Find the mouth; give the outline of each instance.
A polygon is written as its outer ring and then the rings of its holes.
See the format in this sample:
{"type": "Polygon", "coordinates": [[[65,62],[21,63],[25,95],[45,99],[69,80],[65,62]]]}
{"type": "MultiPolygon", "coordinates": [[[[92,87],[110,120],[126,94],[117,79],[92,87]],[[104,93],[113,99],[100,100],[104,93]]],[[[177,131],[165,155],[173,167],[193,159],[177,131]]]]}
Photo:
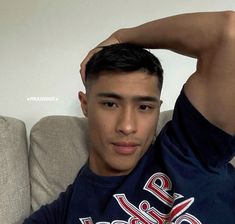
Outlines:
{"type": "Polygon", "coordinates": [[[134,142],[115,142],[113,143],[112,143],[114,151],[119,154],[125,155],[129,155],[134,153],[138,148],[139,144],[138,144],[134,142]]]}

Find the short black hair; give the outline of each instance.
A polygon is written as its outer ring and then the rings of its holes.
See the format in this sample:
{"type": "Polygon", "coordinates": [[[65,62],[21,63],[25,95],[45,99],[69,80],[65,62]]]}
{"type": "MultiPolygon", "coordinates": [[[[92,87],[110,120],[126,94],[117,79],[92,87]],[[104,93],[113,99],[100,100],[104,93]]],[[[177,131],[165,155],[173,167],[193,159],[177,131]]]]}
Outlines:
{"type": "Polygon", "coordinates": [[[123,43],[121,44],[116,44],[105,46],[98,52],[93,55],[86,65],[85,84],[90,80],[96,80],[102,72],[127,72],[142,71],[147,73],[145,74],[153,75],[158,77],[159,88],[161,91],[163,80],[163,70],[160,62],[158,58],[147,50],[139,46],[127,43],[123,43]]]}

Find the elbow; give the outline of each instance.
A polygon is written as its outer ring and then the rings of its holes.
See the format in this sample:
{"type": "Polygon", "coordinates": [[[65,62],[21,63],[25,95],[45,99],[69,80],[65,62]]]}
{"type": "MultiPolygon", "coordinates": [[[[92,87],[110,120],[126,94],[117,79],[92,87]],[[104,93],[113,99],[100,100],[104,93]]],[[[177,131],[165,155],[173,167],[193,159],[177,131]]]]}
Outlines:
{"type": "Polygon", "coordinates": [[[230,41],[234,42],[235,40],[235,11],[227,11],[223,13],[223,30],[222,35],[224,40],[229,41],[230,41]]]}

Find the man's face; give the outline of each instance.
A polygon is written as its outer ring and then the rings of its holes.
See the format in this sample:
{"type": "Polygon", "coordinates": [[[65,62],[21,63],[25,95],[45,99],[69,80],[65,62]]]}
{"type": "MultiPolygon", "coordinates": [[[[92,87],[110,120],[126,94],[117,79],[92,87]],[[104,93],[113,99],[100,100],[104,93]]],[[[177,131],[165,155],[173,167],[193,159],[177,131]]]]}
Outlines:
{"type": "Polygon", "coordinates": [[[154,136],[159,115],[160,103],[160,91],[158,87],[158,81],[157,77],[149,75],[143,72],[138,71],[129,73],[118,73],[110,74],[104,73],[90,86],[87,94],[79,93],[82,108],[84,113],[88,119],[88,129],[90,140],[90,150],[89,165],[92,171],[99,175],[106,176],[124,175],[130,173],[144,154],[151,144],[154,136]]]}

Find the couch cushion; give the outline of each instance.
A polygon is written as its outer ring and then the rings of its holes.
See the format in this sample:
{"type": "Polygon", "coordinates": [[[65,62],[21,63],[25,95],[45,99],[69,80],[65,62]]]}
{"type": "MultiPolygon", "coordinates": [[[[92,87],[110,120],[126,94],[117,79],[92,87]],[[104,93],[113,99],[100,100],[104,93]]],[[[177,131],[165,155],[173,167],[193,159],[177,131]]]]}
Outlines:
{"type": "Polygon", "coordinates": [[[13,118],[5,117],[0,116],[0,223],[5,224],[22,223],[23,219],[30,214],[30,189],[29,185],[28,162],[27,147],[25,126],[23,122],[13,118]]]}
{"type": "Polygon", "coordinates": [[[64,191],[69,184],[72,183],[77,174],[78,171],[85,162],[88,155],[87,149],[86,120],[85,118],[81,118],[65,116],[51,116],[41,119],[32,129],[30,135],[30,150],[29,155],[30,165],[31,187],[32,210],[34,211],[41,205],[54,200],[60,192],[64,191]]]}

